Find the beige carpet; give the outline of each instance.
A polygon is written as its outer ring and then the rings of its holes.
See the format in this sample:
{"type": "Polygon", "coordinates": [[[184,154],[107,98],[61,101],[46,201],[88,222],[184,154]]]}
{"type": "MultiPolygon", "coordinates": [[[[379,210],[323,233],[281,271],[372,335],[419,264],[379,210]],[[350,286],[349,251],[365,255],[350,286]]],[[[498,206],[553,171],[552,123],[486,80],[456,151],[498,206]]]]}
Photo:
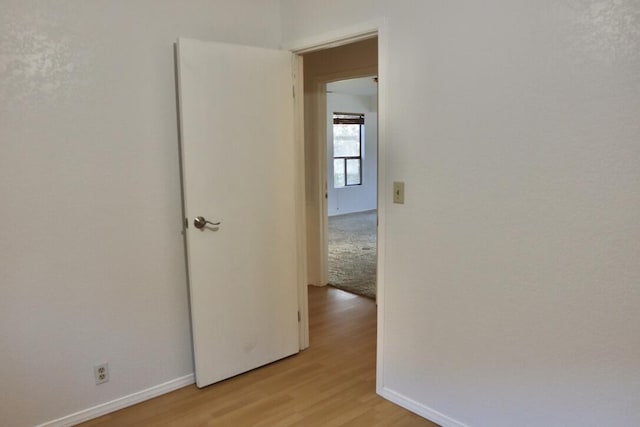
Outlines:
{"type": "Polygon", "coordinates": [[[377,241],[376,234],[377,210],[357,213],[328,217],[328,256],[329,284],[337,288],[356,294],[375,299],[376,295],[376,274],[377,254],[376,247],[377,241]]]}

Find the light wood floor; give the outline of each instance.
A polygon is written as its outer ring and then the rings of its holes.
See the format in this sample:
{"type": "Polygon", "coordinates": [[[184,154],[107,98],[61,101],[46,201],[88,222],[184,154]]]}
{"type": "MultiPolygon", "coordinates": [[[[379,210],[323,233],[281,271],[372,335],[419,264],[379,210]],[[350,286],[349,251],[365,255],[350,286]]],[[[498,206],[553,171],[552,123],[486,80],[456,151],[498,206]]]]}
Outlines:
{"type": "Polygon", "coordinates": [[[376,308],[374,301],[328,287],[321,288],[310,286],[309,291],[310,331],[310,348],[299,354],[250,372],[199,390],[193,385],[88,422],[84,426],[331,426],[420,426],[437,427],[436,425],[379,397],[375,392],[376,308]]]}

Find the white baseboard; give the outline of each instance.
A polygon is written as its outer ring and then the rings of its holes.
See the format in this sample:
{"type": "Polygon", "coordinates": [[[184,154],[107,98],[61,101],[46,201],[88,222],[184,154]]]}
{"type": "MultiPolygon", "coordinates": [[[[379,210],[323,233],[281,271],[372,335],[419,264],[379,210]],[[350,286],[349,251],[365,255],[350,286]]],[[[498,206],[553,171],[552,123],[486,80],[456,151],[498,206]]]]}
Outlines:
{"type": "Polygon", "coordinates": [[[74,425],[127,407],[150,399],[186,386],[195,383],[195,378],[193,373],[146,389],[114,400],[109,402],[92,407],[39,425],[36,427],[65,427],[74,425]]]}
{"type": "Polygon", "coordinates": [[[392,390],[383,387],[383,388],[377,390],[378,394],[388,400],[435,423],[436,423],[443,427],[468,427],[468,426],[433,409],[406,397],[392,390]]]}

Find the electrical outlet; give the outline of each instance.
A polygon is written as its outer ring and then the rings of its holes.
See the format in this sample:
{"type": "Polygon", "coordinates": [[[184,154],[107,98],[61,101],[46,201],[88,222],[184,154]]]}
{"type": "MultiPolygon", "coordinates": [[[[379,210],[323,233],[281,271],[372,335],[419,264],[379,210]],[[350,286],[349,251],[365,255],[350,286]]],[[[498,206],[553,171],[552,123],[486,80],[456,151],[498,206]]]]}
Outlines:
{"type": "Polygon", "coordinates": [[[96,385],[102,384],[105,383],[109,381],[109,368],[108,363],[104,363],[99,365],[94,366],[94,374],[96,385]]]}

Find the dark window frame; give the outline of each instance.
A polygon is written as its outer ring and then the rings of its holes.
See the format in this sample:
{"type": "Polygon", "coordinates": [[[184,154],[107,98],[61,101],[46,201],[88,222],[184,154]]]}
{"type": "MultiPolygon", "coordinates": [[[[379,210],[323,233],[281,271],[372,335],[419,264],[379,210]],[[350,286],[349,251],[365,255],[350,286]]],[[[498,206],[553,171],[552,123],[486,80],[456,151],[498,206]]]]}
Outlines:
{"type": "Polygon", "coordinates": [[[358,156],[335,156],[335,144],[334,147],[333,161],[334,173],[333,180],[334,184],[334,188],[338,188],[358,186],[362,185],[363,167],[362,157],[363,145],[363,132],[365,121],[365,115],[362,113],[355,113],[333,112],[333,125],[355,124],[359,125],[359,133],[358,156]],[[349,160],[357,160],[359,164],[359,171],[358,182],[349,184],[347,172],[347,164],[349,160]],[[335,182],[335,173],[336,175],[335,164],[335,160],[342,160],[342,174],[344,178],[344,186],[340,187],[336,187],[335,182]]]}

